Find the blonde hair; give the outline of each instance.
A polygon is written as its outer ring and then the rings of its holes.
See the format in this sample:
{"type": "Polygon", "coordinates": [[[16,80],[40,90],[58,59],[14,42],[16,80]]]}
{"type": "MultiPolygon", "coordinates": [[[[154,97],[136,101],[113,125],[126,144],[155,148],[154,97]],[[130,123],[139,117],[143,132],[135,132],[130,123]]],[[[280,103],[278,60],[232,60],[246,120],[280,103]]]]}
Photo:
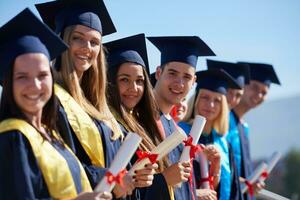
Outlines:
{"type": "MultiPolygon", "coordinates": [[[[62,83],[63,87],[70,93],[75,100],[83,109],[87,113],[95,119],[103,121],[106,125],[110,127],[113,133],[112,135],[112,139],[115,140],[123,136],[122,132],[118,123],[112,114],[108,107],[105,93],[106,89],[106,62],[104,52],[102,45],[101,45],[99,54],[97,58],[97,62],[92,64],[92,65],[88,70],[84,72],[81,81],[79,80],[75,70],[75,67],[73,63],[71,58],[70,51],[66,51],[62,54],[61,59],[61,66],[60,70],[57,74],[58,81],[62,83]]],[[[69,26],[64,30],[63,40],[68,44],[70,44],[71,36],[75,26],[69,26]]]]}
{"type": "MultiPolygon", "coordinates": [[[[225,95],[221,95],[221,109],[219,114],[217,117],[213,122],[212,128],[214,128],[220,135],[224,135],[228,132],[229,128],[229,110],[227,101],[225,95]]],[[[199,100],[202,90],[201,89],[197,92],[189,99],[188,104],[188,109],[187,114],[184,120],[188,123],[192,125],[195,115],[199,114],[198,113],[197,108],[197,104],[199,100]],[[196,97],[197,94],[197,99],[196,97]]]]}

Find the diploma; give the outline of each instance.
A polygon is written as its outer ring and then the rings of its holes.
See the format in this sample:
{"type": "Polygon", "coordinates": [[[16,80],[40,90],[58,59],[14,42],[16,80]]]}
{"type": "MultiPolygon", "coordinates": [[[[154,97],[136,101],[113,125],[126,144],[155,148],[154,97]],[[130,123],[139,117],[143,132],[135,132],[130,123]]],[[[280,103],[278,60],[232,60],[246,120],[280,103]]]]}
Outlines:
{"type": "Polygon", "coordinates": [[[287,198],[282,196],[267,190],[263,189],[261,190],[260,190],[256,196],[257,197],[261,199],[268,200],[290,200],[287,198]]]}
{"type": "Polygon", "coordinates": [[[267,168],[265,172],[262,173],[259,179],[259,181],[265,181],[265,180],[272,170],[276,164],[279,160],[281,156],[282,155],[278,152],[274,152],[276,153],[273,153],[267,164],[267,168]]]}
{"type": "MultiPolygon", "coordinates": [[[[202,152],[201,152],[197,154],[196,159],[199,163],[200,165],[200,169],[201,181],[200,179],[201,185],[199,186],[203,189],[210,189],[209,175],[208,162],[206,155],[202,152]]],[[[195,180],[198,181],[200,180],[195,180]]]]}
{"type": "MultiPolygon", "coordinates": [[[[166,138],[156,147],[151,151],[151,154],[158,154],[157,160],[160,160],[169,153],[176,147],[186,138],[186,134],[180,129],[176,129],[171,135],[166,138]]],[[[145,165],[151,163],[151,161],[147,158],[145,158],[134,164],[132,168],[130,169],[129,174],[133,175],[135,170],[139,170],[143,168],[144,168],[145,165]]]]}
{"type": "Polygon", "coordinates": [[[254,194],[253,193],[251,186],[259,179],[261,175],[267,168],[267,164],[263,162],[263,163],[260,164],[250,176],[249,178],[248,176],[245,184],[243,184],[242,189],[242,193],[243,193],[247,192],[248,188],[249,190],[250,195],[254,194]]]}
{"type": "Polygon", "coordinates": [[[118,181],[122,180],[122,176],[124,175],[124,170],[137,149],[142,139],[141,137],[134,133],[129,133],[126,137],[117,153],[114,158],[108,171],[98,185],[96,186],[95,191],[98,192],[105,192],[103,191],[111,192],[115,185],[118,181]]]}
{"type": "MultiPolygon", "coordinates": [[[[196,146],[203,130],[204,126],[206,122],[206,119],[203,117],[199,115],[196,115],[195,119],[190,132],[189,137],[191,137],[192,141],[191,140],[192,145],[196,146]]],[[[180,162],[183,162],[190,161],[190,154],[192,149],[191,148],[191,143],[190,145],[186,145],[184,148],[180,158],[180,162]]]]}

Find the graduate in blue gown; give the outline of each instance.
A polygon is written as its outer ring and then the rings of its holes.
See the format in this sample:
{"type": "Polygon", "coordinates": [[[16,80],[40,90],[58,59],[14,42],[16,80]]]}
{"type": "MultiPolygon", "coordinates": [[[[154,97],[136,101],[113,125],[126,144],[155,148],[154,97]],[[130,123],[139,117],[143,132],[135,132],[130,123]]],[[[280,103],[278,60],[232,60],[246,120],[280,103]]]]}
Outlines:
{"type": "MultiPolygon", "coordinates": [[[[103,1],[94,0],[84,1],[71,1],[59,0],[51,2],[38,4],[36,6],[44,21],[58,33],[70,47],[68,53],[64,54],[56,60],[55,65],[57,72],[57,81],[60,85],[56,87],[56,93],[61,103],[59,127],[63,130],[68,130],[63,137],[70,145],[84,166],[90,179],[93,188],[105,174],[121,144],[124,135],[120,126],[111,113],[107,104],[105,95],[106,87],[106,64],[102,42],[102,37],[116,31],[109,15],[103,1]]],[[[125,174],[124,181],[124,188],[117,183],[113,191],[116,198],[131,195],[134,186],[130,176],[125,174]]]]}
{"type": "MultiPolygon", "coordinates": [[[[229,130],[226,136],[227,141],[229,142],[232,147],[233,154],[235,159],[238,175],[241,176],[241,147],[239,131],[237,126],[237,122],[236,116],[233,110],[239,103],[244,93],[244,88],[246,84],[249,84],[250,74],[249,66],[245,64],[232,63],[226,62],[221,61],[207,60],[208,69],[222,69],[229,73],[239,85],[242,89],[228,88],[226,97],[230,111],[229,116],[229,130]]],[[[244,127],[246,131],[246,134],[248,134],[248,128],[244,127]]]]}
{"type": "MultiPolygon", "coordinates": [[[[52,71],[50,67],[50,61],[67,49],[67,47],[60,38],[40,21],[29,9],[25,9],[3,26],[0,29],[0,49],[2,53],[0,57],[0,80],[3,87],[0,109],[0,157],[3,162],[0,166],[0,199],[7,200],[16,199],[96,199],[100,194],[93,193],[85,172],[80,162],[64,142],[56,131],[57,100],[53,92],[53,82],[52,71]]],[[[103,199],[110,199],[112,195],[102,195],[103,199]]]]}
{"type": "MultiPolygon", "coordinates": [[[[143,139],[141,144],[139,150],[146,152],[151,152],[163,139],[160,133],[156,122],[159,118],[159,112],[155,102],[151,84],[148,77],[149,69],[145,38],[143,33],[109,42],[104,44],[107,50],[108,72],[108,87],[107,92],[109,105],[119,123],[121,123],[127,131],[134,132],[140,135],[143,139]]],[[[161,182],[163,178],[161,172],[164,168],[168,167],[168,163],[167,159],[163,159],[157,166],[155,159],[153,164],[149,164],[145,170],[137,172],[143,176],[135,176],[135,179],[142,179],[144,183],[135,184],[136,188],[140,190],[140,199],[169,199],[168,187],[165,181],[161,182]]],[[[133,164],[139,157],[133,156],[132,162],[133,164]]]]}
{"type": "MultiPolygon", "coordinates": [[[[195,74],[195,70],[197,63],[198,56],[210,56],[214,55],[213,51],[197,36],[184,36],[180,37],[147,37],[161,52],[161,65],[157,67],[155,76],[157,80],[154,90],[154,94],[160,110],[161,112],[160,120],[165,138],[170,135],[178,128],[174,120],[171,118],[170,113],[173,106],[181,101],[187,94],[193,85],[196,79],[195,74]]],[[[175,188],[174,195],[176,200],[193,199],[197,199],[194,184],[187,181],[189,180],[192,165],[188,162],[178,162],[184,146],[181,144],[169,153],[168,157],[172,165],[162,172],[166,181],[169,186],[174,186],[179,183],[182,182],[181,188],[175,188]]]]}
{"type": "MultiPolygon", "coordinates": [[[[251,157],[250,154],[249,129],[247,124],[243,118],[246,113],[263,103],[267,95],[270,88],[271,83],[280,85],[280,82],[278,78],[272,65],[268,64],[260,63],[248,63],[242,62],[238,64],[248,65],[250,70],[250,80],[249,84],[245,85],[244,89],[244,93],[239,104],[233,108],[232,115],[232,130],[236,130],[232,133],[240,137],[231,137],[230,140],[235,149],[235,152],[241,156],[237,158],[240,159],[240,164],[239,168],[241,177],[246,178],[250,176],[253,170],[251,157]],[[240,144],[240,150],[238,147],[240,144]]],[[[257,193],[264,185],[263,183],[257,183],[254,185],[254,189],[257,193]]],[[[247,193],[244,199],[253,199],[247,193]]]]}
{"type": "MultiPolygon", "coordinates": [[[[228,131],[228,107],[225,94],[226,95],[228,87],[240,89],[239,85],[235,82],[233,78],[223,70],[213,69],[209,70],[197,72],[197,83],[196,92],[193,104],[188,107],[193,110],[191,118],[192,120],[196,115],[200,115],[206,118],[206,123],[202,134],[198,143],[206,145],[213,144],[219,151],[221,155],[221,171],[219,171],[218,163],[211,161],[211,167],[210,174],[213,178],[213,185],[218,193],[218,199],[224,200],[237,199],[241,199],[242,197],[240,190],[239,180],[236,171],[234,160],[232,155],[230,152],[230,148],[226,140],[225,136],[228,131]],[[219,180],[218,186],[216,186],[219,180]]],[[[200,163],[195,162],[195,171],[197,183],[207,177],[201,177],[199,171],[201,167],[200,163]]]]}

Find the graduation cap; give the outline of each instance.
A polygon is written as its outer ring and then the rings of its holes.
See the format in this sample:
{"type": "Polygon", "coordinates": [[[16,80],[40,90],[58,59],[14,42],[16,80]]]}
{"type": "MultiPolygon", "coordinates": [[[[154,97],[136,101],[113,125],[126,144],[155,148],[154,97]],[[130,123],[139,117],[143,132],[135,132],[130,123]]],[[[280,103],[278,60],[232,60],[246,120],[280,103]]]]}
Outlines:
{"type": "Polygon", "coordinates": [[[109,67],[117,67],[126,62],[130,62],[138,64],[144,67],[145,67],[147,74],[150,74],[149,67],[147,53],[145,38],[145,34],[139,34],[137,35],[136,35],[124,38],[110,42],[104,44],[108,52],[107,59],[107,60],[109,67]]]}
{"type": "Polygon", "coordinates": [[[165,36],[167,37],[147,37],[151,43],[153,43],[161,52],[161,65],[174,61],[181,62],[188,64],[195,68],[196,68],[198,56],[215,56],[214,52],[210,49],[206,43],[202,41],[199,37],[195,36],[169,36],[171,37],[165,36]]]}
{"type": "Polygon", "coordinates": [[[83,25],[96,30],[100,32],[102,36],[110,34],[116,32],[115,27],[103,1],[104,0],[59,0],[50,2],[38,4],[35,5],[43,20],[43,21],[57,33],[61,33],[65,27],[72,25],[83,25]]]}
{"type": "Polygon", "coordinates": [[[156,72],[154,72],[150,74],[150,81],[153,87],[155,87],[157,81],[155,75],[156,77],[156,72]]]}
{"type": "Polygon", "coordinates": [[[238,83],[234,80],[234,78],[227,73],[227,72],[222,69],[208,69],[208,70],[196,72],[197,80],[196,92],[198,92],[200,88],[201,89],[207,89],[216,92],[226,95],[227,93],[227,89],[230,88],[237,89],[241,89],[241,88],[238,83]]]}
{"type": "Polygon", "coordinates": [[[219,61],[211,60],[207,59],[207,65],[208,69],[222,69],[224,70],[232,76],[242,89],[246,84],[250,83],[249,82],[250,76],[249,66],[247,65],[242,64],[234,63],[219,61]]]}
{"type": "Polygon", "coordinates": [[[12,65],[16,57],[23,54],[30,53],[42,53],[46,55],[50,61],[57,57],[64,51],[68,48],[66,44],[48,27],[42,22],[27,8],[26,8],[16,16],[0,28],[0,77],[1,81],[8,70],[12,65]]]}
{"type": "Polygon", "coordinates": [[[253,63],[243,62],[239,62],[237,63],[243,64],[247,64],[249,65],[250,73],[250,80],[255,80],[260,82],[268,86],[269,87],[271,83],[281,85],[281,84],[272,65],[268,64],[260,63],[253,63]]]}

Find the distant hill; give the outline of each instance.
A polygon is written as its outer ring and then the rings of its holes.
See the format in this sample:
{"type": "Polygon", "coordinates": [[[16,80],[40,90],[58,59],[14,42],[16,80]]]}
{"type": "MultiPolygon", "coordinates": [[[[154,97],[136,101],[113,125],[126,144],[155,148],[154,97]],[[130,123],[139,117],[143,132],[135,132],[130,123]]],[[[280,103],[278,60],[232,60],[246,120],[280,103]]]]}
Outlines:
{"type": "Polygon", "coordinates": [[[300,94],[298,96],[266,102],[246,114],[245,118],[248,123],[250,128],[250,132],[251,152],[254,159],[266,157],[269,157],[274,151],[278,151],[284,154],[288,151],[287,150],[293,147],[300,148],[300,94]]]}

